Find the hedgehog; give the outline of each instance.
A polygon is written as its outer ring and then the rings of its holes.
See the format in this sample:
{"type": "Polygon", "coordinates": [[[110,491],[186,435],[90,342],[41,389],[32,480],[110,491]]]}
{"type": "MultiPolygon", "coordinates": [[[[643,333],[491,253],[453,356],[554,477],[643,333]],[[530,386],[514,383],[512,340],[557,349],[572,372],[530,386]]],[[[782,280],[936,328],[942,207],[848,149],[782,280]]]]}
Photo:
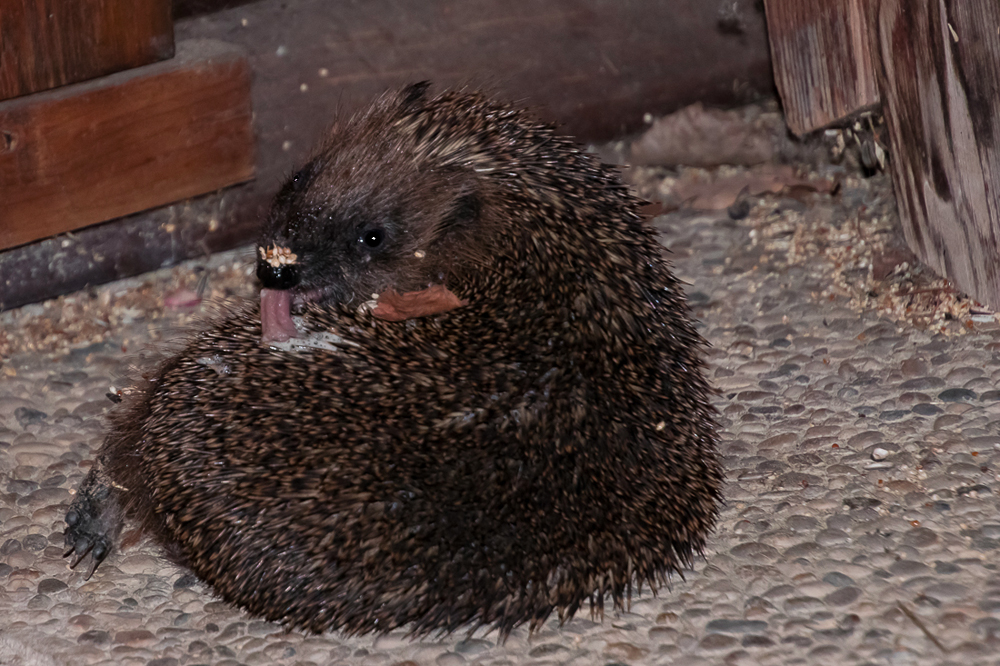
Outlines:
{"type": "Polygon", "coordinates": [[[67,552],[73,566],[90,559],[90,574],[116,547],[124,522],[132,521],[222,599],[257,616],[310,632],[381,633],[405,627],[412,636],[486,627],[504,637],[524,622],[534,631],[554,612],[565,622],[584,606],[603,617],[605,600],[621,611],[644,586],[655,592],[702,553],[721,501],[715,417],[703,363],[704,346],[656,234],[638,214],[642,202],[625,188],[618,173],[526,111],[477,91],[460,90],[431,95],[423,82],[381,97],[366,112],[336,119],[314,154],[277,193],[256,248],[261,298],[221,313],[131,391],[109,416],[109,432],[65,519],[67,552]]]}

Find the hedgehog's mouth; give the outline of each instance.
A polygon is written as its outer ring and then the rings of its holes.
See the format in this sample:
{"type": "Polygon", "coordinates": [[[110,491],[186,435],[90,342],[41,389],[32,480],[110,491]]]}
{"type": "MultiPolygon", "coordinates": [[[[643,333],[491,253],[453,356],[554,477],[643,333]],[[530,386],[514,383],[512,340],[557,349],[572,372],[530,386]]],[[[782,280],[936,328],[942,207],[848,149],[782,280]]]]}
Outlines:
{"type": "Polygon", "coordinates": [[[299,309],[307,303],[322,301],[324,294],[323,290],[300,291],[287,289],[282,290],[265,288],[260,291],[261,342],[266,344],[273,342],[284,342],[292,338],[299,337],[299,333],[292,319],[292,308],[299,309]]]}
{"type": "MultiPolygon", "coordinates": [[[[422,290],[401,293],[391,288],[375,296],[374,303],[368,302],[374,317],[388,321],[401,321],[444,313],[468,304],[467,300],[461,299],[444,285],[434,284],[422,290]]],[[[302,292],[290,290],[264,289],[260,293],[261,340],[263,344],[283,342],[300,336],[292,317],[292,308],[323,300],[324,293],[321,289],[302,292]]]]}

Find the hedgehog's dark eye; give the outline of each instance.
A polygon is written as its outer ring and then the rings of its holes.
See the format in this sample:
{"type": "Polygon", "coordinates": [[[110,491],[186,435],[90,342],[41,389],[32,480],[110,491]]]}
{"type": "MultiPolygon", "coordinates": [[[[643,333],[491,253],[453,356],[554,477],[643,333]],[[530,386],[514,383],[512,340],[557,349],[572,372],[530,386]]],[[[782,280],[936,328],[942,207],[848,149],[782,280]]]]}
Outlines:
{"type": "Polygon", "coordinates": [[[305,189],[306,186],[313,175],[314,167],[312,163],[306,165],[293,175],[288,184],[289,188],[295,192],[300,192],[305,189]]]}
{"type": "Polygon", "coordinates": [[[363,231],[360,240],[365,245],[370,248],[377,248],[383,243],[384,237],[384,232],[382,229],[374,228],[363,231]]]}

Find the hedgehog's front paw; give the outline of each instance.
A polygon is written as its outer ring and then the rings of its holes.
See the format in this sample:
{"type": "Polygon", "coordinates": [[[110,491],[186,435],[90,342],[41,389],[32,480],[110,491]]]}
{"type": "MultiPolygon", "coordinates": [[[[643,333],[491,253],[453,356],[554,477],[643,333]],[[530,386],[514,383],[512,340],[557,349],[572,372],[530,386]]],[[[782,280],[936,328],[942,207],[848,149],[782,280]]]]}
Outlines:
{"type": "Polygon", "coordinates": [[[70,566],[74,569],[89,553],[93,563],[86,577],[88,580],[99,565],[110,553],[117,530],[117,521],[110,519],[107,503],[111,501],[111,487],[96,483],[85,483],[65,516],[67,527],[64,534],[66,550],[64,557],[73,556],[70,566]]]}

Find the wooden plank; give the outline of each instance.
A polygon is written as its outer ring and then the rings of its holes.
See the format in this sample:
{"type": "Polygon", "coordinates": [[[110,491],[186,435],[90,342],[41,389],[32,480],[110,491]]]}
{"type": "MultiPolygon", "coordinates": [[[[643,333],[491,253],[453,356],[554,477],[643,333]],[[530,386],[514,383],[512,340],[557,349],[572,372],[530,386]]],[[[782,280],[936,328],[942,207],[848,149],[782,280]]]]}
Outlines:
{"type": "Polygon", "coordinates": [[[241,49],[221,42],[201,40],[180,43],[175,59],[0,104],[0,189],[4,200],[0,210],[0,247],[9,247],[209,191],[252,178],[254,151],[251,121],[249,68],[241,49]]]}
{"type": "Polygon", "coordinates": [[[0,100],[7,99],[105,75],[172,57],[174,52],[173,29],[170,0],[0,0],[0,100]]]}
{"type": "Polygon", "coordinates": [[[1000,106],[997,102],[1000,97],[1000,4],[993,0],[932,0],[915,4],[907,0],[884,0],[872,12],[873,35],[885,115],[892,146],[890,162],[906,241],[917,256],[963,291],[994,308],[1000,308],[1000,106]]]}
{"type": "MultiPolygon", "coordinates": [[[[278,184],[303,159],[338,109],[349,113],[386,89],[429,78],[437,90],[448,85],[486,85],[502,96],[536,106],[543,116],[585,141],[600,141],[644,128],[644,114],[664,114],[698,100],[719,104],[743,103],[773,93],[773,80],[763,14],[752,0],[728,0],[724,16],[718,3],[699,0],[633,0],[629,2],[518,0],[515,12],[507,0],[430,0],[420,3],[374,0],[358,3],[331,2],[327,0],[260,0],[175,24],[177,39],[206,38],[222,39],[245,47],[254,73],[253,106],[258,143],[256,180],[196,199],[0,253],[0,310],[250,242],[278,184]]],[[[238,0],[203,0],[210,7],[238,0]]]]}
{"type": "Polygon", "coordinates": [[[799,136],[835,123],[878,104],[879,98],[869,44],[868,7],[878,0],[764,0],[776,84],[781,98],[789,128],[799,136]]]}

